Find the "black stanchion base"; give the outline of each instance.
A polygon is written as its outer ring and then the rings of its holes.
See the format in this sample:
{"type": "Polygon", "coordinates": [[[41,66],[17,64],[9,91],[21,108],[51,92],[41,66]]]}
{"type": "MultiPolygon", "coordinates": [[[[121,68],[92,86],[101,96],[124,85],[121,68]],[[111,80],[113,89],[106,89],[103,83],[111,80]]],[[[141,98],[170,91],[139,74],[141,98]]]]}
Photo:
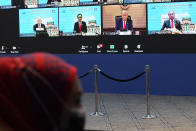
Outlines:
{"type": "Polygon", "coordinates": [[[142,117],[142,119],[153,119],[157,117],[154,115],[150,115],[144,114],[142,117]]]}
{"type": "Polygon", "coordinates": [[[90,116],[103,116],[105,115],[101,112],[94,112],[90,113],[90,116]]]}

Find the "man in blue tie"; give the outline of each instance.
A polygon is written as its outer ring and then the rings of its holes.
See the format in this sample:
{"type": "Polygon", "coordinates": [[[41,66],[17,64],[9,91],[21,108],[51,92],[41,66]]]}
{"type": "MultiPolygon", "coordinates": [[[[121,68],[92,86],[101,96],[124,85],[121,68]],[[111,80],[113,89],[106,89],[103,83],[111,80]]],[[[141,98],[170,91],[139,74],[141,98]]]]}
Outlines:
{"type": "Polygon", "coordinates": [[[122,10],[121,14],[121,18],[118,20],[116,20],[115,32],[119,31],[120,30],[128,31],[129,29],[132,33],[133,32],[133,28],[132,21],[131,19],[128,19],[128,14],[127,10],[122,10]]]}

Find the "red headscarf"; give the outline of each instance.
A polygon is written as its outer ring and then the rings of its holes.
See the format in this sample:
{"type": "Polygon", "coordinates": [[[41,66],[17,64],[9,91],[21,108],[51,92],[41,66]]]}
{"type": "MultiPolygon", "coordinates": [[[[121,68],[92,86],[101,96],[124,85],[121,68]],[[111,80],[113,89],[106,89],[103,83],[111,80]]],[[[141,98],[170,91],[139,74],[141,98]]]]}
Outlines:
{"type": "Polygon", "coordinates": [[[0,58],[0,124],[10,127],[16,131],[51,131],[53,128],[46,114],[40,104],[35,97],[35,96],[29,88],[23,76],[26,76],[35,93],[38,95],[44,105],[47,109],[52,119],[58,125],[60,115],[62,108],[62,106],[56,98],[53,91],[49,89],[49,87],[41,79],[31,72],[25,70],[29,67],[40,74],[44,79],[48,81],[60,98],[61,97],[66,103],[67,95],[73,86],[77,71],[76,68],[66,63],[61,59],[49,54],[45,53],[34,53],[18,57],[8,57],[0,58]]]}

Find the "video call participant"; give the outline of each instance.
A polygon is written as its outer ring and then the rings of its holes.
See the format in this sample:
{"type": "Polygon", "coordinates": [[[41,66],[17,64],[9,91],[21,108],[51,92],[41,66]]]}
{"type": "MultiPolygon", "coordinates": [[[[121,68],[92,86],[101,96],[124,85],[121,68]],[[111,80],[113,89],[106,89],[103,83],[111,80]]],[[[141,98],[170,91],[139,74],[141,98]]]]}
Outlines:
{"type": "Polygon", "coordinates": [[[26,0],[12,0],[12,5],[15,6],[17,7],[15,8],[25,8],[25,2],[24,1],[26,0]]]}
{"type": "Polygon", "coordinates": [[[180,33],[180,32],[182,29],[180,21],[175,18],[175,12],[174,11],[170,11],[168,14],[169,18],[169,20],[165,20],[161,29],[161,30],[165,30],[170,29],[174,31],[172,33],[176,34],[174,33],[180,33]]]}
{"type": "Polygon", "coordinates": [[[48,0],[47,4],[52,4],[50,3],[55,2],[58,1],[56,2],[61,2],[61,0],[48,0]]]}
{"type": "Polygon", "coordinates": [[[44,24],[42,24],[42,20],[40,16],[37,20],[37,25],[36,23],[33,27],[33,29],[36,33],[36,37],[48,37],[48,34],[46,28],[44,24]]]}
{"type": "Polygon", "coordinates": [[[22,56],[14,57],[1,57],[0,60],[0,130],[3,131],[83,131],[85,122],[85,114],[81,101],[82,90],[80,82],[77,75],[77,68],[67,63],[63,60],[53,55],[47,53],[37,52],[38,53],[27,54],[22,56]]]}
{"type": "Polygon", "coordinates": [[[132,33],[133,32],[133,28],[132,21],[131,19],[128,19],[128,11],[124,10],[122,10],[121,14],[121,18],[120,19],[116,21],[115,32],[120,31],[118,30],[123,30],[128,31],[129,29],[132,33]]]}
{"type": "Polygon", "coordinates": [[[87,29],[86,22],[82,21],[82,14],[78,14],[77,17],[78,21],[76,23],[75,21],[74,28],[74,33],[83,33],[81,32],[86,33],[87,33],[87,29]]]}

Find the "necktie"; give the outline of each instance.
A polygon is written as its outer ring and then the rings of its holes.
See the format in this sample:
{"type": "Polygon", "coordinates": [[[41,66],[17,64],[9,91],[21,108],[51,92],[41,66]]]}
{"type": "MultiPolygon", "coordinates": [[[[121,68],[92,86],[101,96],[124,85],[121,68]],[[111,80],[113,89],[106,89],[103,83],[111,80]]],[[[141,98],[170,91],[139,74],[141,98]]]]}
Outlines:
{"type": "Polygon", "coordinates": [[[81,30],[81,25],[79,26],[80,28],[80,32],[81,30]]]}
{"type": "Polygon", "coordinates": [[[127,28],[126,27],[125,21],[123,21],[123,29],[127,28]]]}
{"type": "Polygon", "coordinates": [[[171,20],[171,28],[174,28],[173,20],[171,20]]]}
{"type": "Polygon", "coordinates": [[[41,25],[39,24],[38,28],[41,28],[41,25]]]}

